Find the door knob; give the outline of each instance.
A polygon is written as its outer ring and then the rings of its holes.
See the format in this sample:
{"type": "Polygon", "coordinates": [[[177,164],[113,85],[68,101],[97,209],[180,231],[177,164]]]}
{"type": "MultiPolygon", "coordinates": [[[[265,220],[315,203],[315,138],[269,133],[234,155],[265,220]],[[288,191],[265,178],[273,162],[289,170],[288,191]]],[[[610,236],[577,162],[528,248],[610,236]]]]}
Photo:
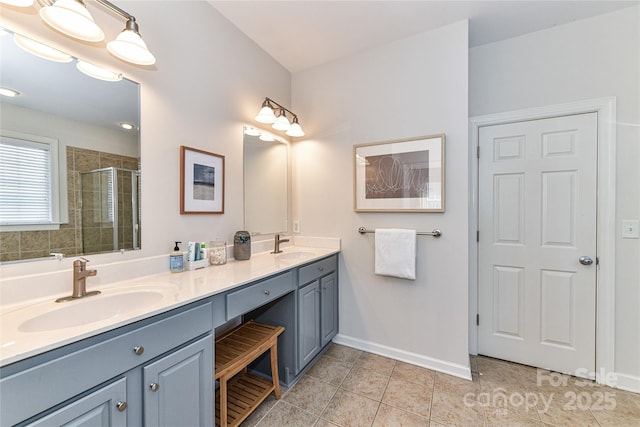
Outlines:
{"type": "Polygon", "coordinates": [[[591,265],[593,264],[593,260],[591,257],[587,256],[582,256],[579,258],[579,262],[583,265],[591,265]]]}

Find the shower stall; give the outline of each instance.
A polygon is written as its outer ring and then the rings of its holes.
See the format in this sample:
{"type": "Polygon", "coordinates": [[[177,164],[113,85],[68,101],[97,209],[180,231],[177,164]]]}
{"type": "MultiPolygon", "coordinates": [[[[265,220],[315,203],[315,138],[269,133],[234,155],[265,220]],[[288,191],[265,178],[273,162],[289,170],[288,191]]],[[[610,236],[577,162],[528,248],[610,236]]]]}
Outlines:
{"type": "Polygon", "coordinates": [[[82,254],[135,249],[140,249],[140,171],[109,167],[80,174],[82,236],[82,254]]]}

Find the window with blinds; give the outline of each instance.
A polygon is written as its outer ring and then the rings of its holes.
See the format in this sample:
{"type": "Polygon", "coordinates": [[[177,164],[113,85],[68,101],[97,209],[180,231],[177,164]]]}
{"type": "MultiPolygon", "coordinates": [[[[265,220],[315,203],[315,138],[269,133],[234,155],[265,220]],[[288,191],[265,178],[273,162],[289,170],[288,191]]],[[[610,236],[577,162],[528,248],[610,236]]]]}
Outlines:
{"type": "Polygon", "coordinates": [[[0,224],[5,225],[52,224],[54,220],[52,197],[53,199],[53,183],[51,178],[55,175],[52,170],[52,150],[57,148],[48,143],[37,142],[2,136],[0,140],[0,224]]]}

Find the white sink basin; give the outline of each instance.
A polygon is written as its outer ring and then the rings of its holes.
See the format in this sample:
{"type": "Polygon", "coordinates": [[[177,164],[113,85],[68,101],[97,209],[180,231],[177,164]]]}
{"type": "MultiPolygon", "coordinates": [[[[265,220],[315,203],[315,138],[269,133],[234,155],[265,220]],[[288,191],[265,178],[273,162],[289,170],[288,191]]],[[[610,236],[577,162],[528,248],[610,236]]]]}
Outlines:
{"type": "Polygon", "coordinates": [[[276,259],[283,261],[297,261],[315,256],[314,252],[300,251],[295,251],[293,252],[285,252],[276,255],[276,259]]]}
{"type": "Polygon", "coordinates": [[[159,301],[165,297],[166,293],[155,289],[141,289],[143,290],[126,291],[117,293],[103,294],[65,302],[55,303],[55,308],[24,321],[17,327],[20,332],[41,332],[74,327],[117,317],[152,304],[159,301]]]}

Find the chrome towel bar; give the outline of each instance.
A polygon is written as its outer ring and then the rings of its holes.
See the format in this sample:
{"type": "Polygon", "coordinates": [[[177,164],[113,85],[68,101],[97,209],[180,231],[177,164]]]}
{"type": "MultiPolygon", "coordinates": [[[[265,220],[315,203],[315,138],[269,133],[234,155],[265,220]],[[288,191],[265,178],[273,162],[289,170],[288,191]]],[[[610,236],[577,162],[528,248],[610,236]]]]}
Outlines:
{"type": "MultiPolygon", "coordinates": [[[[442,234],[441,230],[437,229],[432,230],[434,231],[428,232],[417,232],[418,235],[429,235],[435,237],[440,237],[442,234]]],[[[370,233],[375,233],[375,230],[368,230],[363,226],[362,226],[358,228],[358,232],[361,234],[370,233]]]]}

